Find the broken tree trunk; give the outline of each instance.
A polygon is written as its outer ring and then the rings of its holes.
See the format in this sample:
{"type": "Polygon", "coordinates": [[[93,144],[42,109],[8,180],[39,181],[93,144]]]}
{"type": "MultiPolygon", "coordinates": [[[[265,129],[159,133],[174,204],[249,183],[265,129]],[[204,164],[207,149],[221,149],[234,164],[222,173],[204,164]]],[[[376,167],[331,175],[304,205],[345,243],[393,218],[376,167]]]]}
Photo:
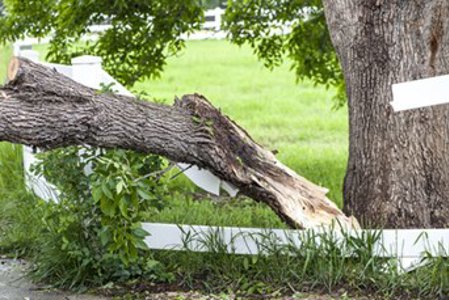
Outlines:
{"type": "Polygon", "coordinates": [[[231,183],[240,189],[241,193],[254,199],[265,203],[270,207],[289,225],[296,228],[309,228],[321,225],[329,225],[336,220],[345,227],[358,227],[354,219],[346,217],[326,196],[326,190],[308,181],[280,163],[271,152],[262,148],[244,130],[214,107],[203,96],[196,94],[183,96],[181,100],[176,99],[174,106],[169,106],[137,100],[131,97],[109,94],[100,94],[96,91],[81,85],[55,71],[22,58],[14,58],[10,64],[8,72],[9,82],[0,89],[0,140],[35,146],[46,149],[50,149],[72,145],[86,145],[109,148],[121,148],[162,155],[174,161],[193,164],[210,171],[221,179],[231,183]]]}

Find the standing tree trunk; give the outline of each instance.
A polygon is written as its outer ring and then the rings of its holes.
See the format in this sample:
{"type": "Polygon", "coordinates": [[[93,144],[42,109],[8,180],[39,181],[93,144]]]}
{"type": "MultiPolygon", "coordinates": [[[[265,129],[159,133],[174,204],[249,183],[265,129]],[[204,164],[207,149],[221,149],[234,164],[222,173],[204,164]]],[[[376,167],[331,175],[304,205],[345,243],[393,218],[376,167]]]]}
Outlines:
{"type": "Polygon", "coordinates": [[[352,214],[365,224],[397,228],[425,227],[447,227],[449,223],[449,104],[395,113],[389,103],[393,100],[391,84],[449,73],[449,0],[410,1],[396,0],[324,0],[325,11],[331,37],[341,62],[345,77],[348,98],[350,130],[350,141],[349,158],[344,187],[345,211],[352,214]]]}
{"type": "Polygon", "coordinates": [[[49,149],[71,145],[86,145],[111,148],[115,147],[162,155],[174,161],[194,164],[202,168],[206,168],[218,177],[238,187],[241,193],[266,204],[291,227],[302,228],[309,228],[321,225],[331,225],[336,219],[345,227],[358,226],[357,221],[347,217],[325,196],[327,190],[315,185],[280,163],[271,152],[266,150],[256,143],[244,130],[214,107],[201,95],[187,95],[177,100],[174,107],[141,101],[129,97],[110,94],[101,94],[94,90],[83,86],[60,74],[55,71],[25,59],[12,59],[8,73],[9,83],[0,89],[0,140],[36,146],[49,149]]]}

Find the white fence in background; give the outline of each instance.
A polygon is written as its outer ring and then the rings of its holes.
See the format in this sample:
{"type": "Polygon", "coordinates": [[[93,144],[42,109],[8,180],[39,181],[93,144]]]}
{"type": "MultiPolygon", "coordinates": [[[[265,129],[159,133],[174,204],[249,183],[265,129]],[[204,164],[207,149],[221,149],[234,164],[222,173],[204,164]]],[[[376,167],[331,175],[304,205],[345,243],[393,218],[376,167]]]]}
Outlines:
{"type": "Polygon", "coordinates": [[[197,31],[188,35],[181,36],[185,39],[190,40],[218,39],[222,39],[226,38],[226,32],[222,30],[221,25],[222,21],[222,17],[225,11],[224,9],[218,7],[211,10],[207,10],[205,13],[205,21],[202,26],[202,30],[197,31]]]}
{"type": "Polygon", "coordinates": [[[205,13],[205,21],[203,25],[203,29],[208,30],[220,31],[221,29],[222,15],[224,14],[225,10],[221,8],[217,7],[217,8],[211,10],[207,10],[205,13]]]}
{"type": "MultiPolygon", "coordinates": [[[[212,235],[218,238],[223,244],[228,246],[228,252],[242,254],[255,254],[264,251],[264,237],[268,234],[275,240],[278,245],[284,245],[293,242],[298,246],[308,231],[300,230],[291,230],[248,228],[179,225],[173,224],[143,223],[142,227],[150,234],[145,241],[150,249],[183,250],[187,239],[192,239],[188,246],[190,250],[202,252],[207,250],[201,241],[212,235]]],[[[374,251],[375,256],[397,258],[403,268],[407,270],[418,265],[422,257],[423,253],[427,252],[435,256],[449,257],[449,229],[413,229],[409,230],[382,230],[374,251]]],[[[101,83],[107,84],[114,83],[116,84],[112,87],[122,94],[132,96],[132,94],[128,91],[101,68],[101,58],[88,56],[73,58],[71,66],[45,63],[42,64],[55,68],[59,72],[91,88],[99,88],[101,83]]],[[[58,201],[58,191],[42,177],[37,177],[30,173],[29,168],[37,160],[31,147],[24,147],[24,163],[27,186],[41,198],[58,201]]],[[[221,188],[225,189],[230,195],[235,195],[238,190],[217,178],[209,172],[192,166],[184,173],[200,187],[212,193],[218,194],[221,188]]],[[[26,57],[35,61],[39,61],[37,52],[33,51],[30,45],[19,44],[14,47],[14,55],[26,57]]],[[[367,230],[351,231],[351,235],[359,236],[373,231],[367,230]]],[[[344,237],[337,230],[334,234],[340,239],[344,237]]],[[[181,165],[181,170],[189,166],[181,165]]]]}
{"type": "MultiPolygon", "coordinates": [[[[222,39],[225,39],[227,34],[223,31],[221,27],[222,17],[226,10],[218,7],[217,8],[205,11],[205,20],[202,26],[201,30],[196,31],[192,33],[182,35],[181,38],[188,40],[222,39]]],[[[50,37],[40,38],[34,38],[28,37],[23,40],[16,42],[14,45],[14,53],[18,53],[20,49],[25,50],[31,50],[31,45],[38,44],[45,44],[50,41],[50,37]]],[[[104,24],[100,25],[93,25],[89,26],[88,34],[82,37],[82,40],[96,40],[100,34],[109,29],[111,25],[104,24]]]]}
{"type": "MultiPolygon", "coordinates": [[[[226,37],[226,33],[222,30],[221,25],[222,21],[222,17],[225,12],[225,10],[219,7],[214,9],[206,10],[204,14],[205,20],[201,27],[201,30],[188,34],[182,36],[183,39],[192,40],[215,39],[223,39],[226,37]]],[[[89,26],[90,36],[83,37],[86,39],[94,39],[100,34],[110,28],[112,26],[105,24],[100,25],[95,25],[89,26]]],[[[151,20],[147,21],[151,23],[151,20]]]]}

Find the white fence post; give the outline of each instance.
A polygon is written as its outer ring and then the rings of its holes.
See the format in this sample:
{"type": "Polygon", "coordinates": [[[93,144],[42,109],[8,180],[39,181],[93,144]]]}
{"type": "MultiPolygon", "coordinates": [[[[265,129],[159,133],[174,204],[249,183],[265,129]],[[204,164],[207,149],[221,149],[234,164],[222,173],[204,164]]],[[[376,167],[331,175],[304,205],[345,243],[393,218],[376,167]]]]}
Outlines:
{"type": "Polygon", "coordinates": [[[19,41],[13,44],[13,55],[16,56],[20,56],[27,57],[22,53],[26,50],[32,50],[32,44],[25,41],[19,41]]]}
{"type": "Polygon", "coordinates": [[[20,56],[31,60],[35,62],[39,62],[39,53],[37,51],[33,50],[25,49],[27,50],[19,50],[18,56],[20,56]]]}
{"type": "Polygon", "coordinates": [[[221,30],[221,23],[223,11],[221,8],[217,7],[214,11],[215,17],[215,29],[217,32],[221,30]]]}
{"type": "MultiPolygon", "coordinates": [[[[27,188],[35,193],[38,197],[47,201],[49,200],[58,201],[58,193],[56,188],[51,184],[42,176],[35,176],[30,170],[31,166],[39,161],[35,156],[37,149],[29,146],[23,146],[23,160],[25,176],[25,183],[27,188]]],[[[32,50],[31,45],[29,46],[21,44],[14,44],[14,55],[26,58],[31,60],[35,62],[39,62],[39,52],[32,50]]]]}
{"type": "MultiPolygon", "coordinates": [[[[56,64],[45,64],[70,77],[74,80],[86,86],[96,89],[100,89],[100,83],[103,82],[104,76],[101,66],[102,61],[100,57],[90,56],[82,56],[72,59],[73,66],[69,66],[56,64]]],[[[46,201],[52,200],[58,203],[59,199],[59,192],[55,186],[50,183],[42,176],[35,176],[30,170],[31,166],[39,161],[34,154],[39,150],[33,147],[23,146],[23,157],[25,173],[25,181],[27,188],[35,193],[40,198],[46,201]]],[[[32,47],[20,44],[14,45],[15,55],[30,59],[31,61],[39,62],[39,53],[30,49],[32,47]]],[[[89,165],[85,171],[89,173],[89,165]]]]}
{"type": "Polygon", "coordinates": [[[224,10],[218,7],[217,8],[205,11],[205,17],[206,19],[203,26],[203,29],[210,30],[212,30],[216,32],[220,32],[221,30],[221,24],[222,16],[224,12],[224,10]],[[213,20],[209,20],[212,19],[213,17],[213,20]]]}
{"type": "Polygon", "coordinates": [[[103,71],[101,65],[102,61],[101,57],[85,55],[86,56],[82,56],[74,58],[71,61],[73,68],[72,79],[82,84],[91,88],[98,89],[100,88],[100,83],[102,83],[103,75],[102,77],[103,71]]]}

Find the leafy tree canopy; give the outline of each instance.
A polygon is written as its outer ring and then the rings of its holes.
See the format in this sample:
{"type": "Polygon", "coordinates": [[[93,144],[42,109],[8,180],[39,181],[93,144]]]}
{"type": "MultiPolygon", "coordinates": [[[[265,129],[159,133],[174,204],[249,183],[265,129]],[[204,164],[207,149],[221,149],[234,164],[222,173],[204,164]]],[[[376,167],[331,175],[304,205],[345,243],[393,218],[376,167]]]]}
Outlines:
{"type": "Polygon", "coordinates": [[[158,76],[163,68],[167,57],[178,52],[184,45],[181,35],[199,28],[202,20],[203,8],[200,1],[194,0],[160,0],[156,1],[138,0],[131,1],[125,0],[88,0],[84,1],[64,0],[5,0],[7,16],[0,18],[0,43],[12,42],[25,36],[43,37],[51,36],[50,46],[47,59],[56,62],[68,63],[72,57],[82,54],[96,55],[103,57],[103,67],[121,82],[129,86],[133,85],[138,79],[147,77],[158,76]],[[89,25],[107,23],[111,25],[97,40],[89,42],[80,40],[82,36],[89,32],[89,25]]]}
{"type": "MultiPolygon", "coordinates": [[[[51,36],[50,46],[47,59],[56,62],[68,63],[72,57],[82,54],[102,56],[104,68],[125,85],[131,86],[139,79],[159,76],[164,66],[166,58],[179,52],[184,46],[182,35],[200,28],[203,18],[204,9],[211,8],[223,2],[219,0],[155,0],[151,1],[143,0],[88,0],[84,1],[64,0],[5,0],[7,15],[0,18],[0,43],[12,42],[25,36],[43,37],[51,36]],[[107,23],[112,26],[93,41],[83,41],[82,36],[89,32],[89,25],[107,23]]],[[[228,31],[231,41],[239,45],[248,44],[269,69],[281,64],[284,59],[289,59],[298,79],[310,78],[314,83],[339,87],[339,100],[344,98],[344,86],[342,73],[327,30],[322,4],[320,0],[229,0],[223,24],[228,31]]]]}

